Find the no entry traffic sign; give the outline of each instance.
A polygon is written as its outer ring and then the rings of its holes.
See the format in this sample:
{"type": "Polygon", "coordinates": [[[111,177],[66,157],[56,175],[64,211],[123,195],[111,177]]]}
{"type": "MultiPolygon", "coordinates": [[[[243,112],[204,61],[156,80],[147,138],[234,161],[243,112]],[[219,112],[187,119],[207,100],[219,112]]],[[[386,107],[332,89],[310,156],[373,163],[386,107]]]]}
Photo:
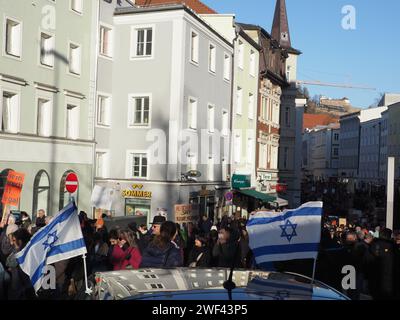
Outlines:
{"type": "Polygon", "coordinates": [[[75,193],[78,188],[78,178],[76,174],[74,173],[69,173],[66,178],[65,183],[66,190],[70,193],[75,193]]]}

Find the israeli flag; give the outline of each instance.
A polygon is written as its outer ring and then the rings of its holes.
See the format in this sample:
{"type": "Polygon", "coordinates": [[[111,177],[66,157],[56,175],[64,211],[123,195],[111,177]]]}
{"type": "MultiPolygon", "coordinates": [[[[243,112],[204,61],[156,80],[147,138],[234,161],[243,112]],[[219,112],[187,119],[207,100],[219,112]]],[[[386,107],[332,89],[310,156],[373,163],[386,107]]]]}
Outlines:
{"type": "Polygon", "coordinates": [[[286,210],[281,213],[260,211],[255,213],[250,216],[247,226],[249,237],[249,245],[253,252],[257,263],[260,267],[267,266],[269,262],[311,258],[316,260],[318,252],[321,235],[321,222],[323,202],[309,202],[293,210],[286,210]]]}
{"type": "Polygon", "coordinates": [[[59,212],[51,221],[48,225],[40,229],[32,238],[23,250],[17,254],[17,260],[21,268],[30,278],[33,286],[36,292],[41,288],[46,265],[72,258],[76,256],[82,255],[87,253],[86,246],[83,237],[77,212],[77,208],[74,202],[72,202],[59,212]]]}

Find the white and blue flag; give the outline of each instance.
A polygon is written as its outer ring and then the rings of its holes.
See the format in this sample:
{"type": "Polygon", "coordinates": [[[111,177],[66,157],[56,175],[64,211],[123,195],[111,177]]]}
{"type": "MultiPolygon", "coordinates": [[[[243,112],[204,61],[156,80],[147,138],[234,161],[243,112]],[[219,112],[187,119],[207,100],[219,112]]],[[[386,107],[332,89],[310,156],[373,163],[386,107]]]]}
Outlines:
{"type": "Polygon", "coordinates": [[[77,212],[77,208],[74,202],[72,202],[59,212],[51,221],[48,225],[36,232],[30,241],[22,251],[17,254],[17,260],[21,268],[30,278],[36,292],[41,288],[45,270],[45,266],[49,264],[79,256],[87,253],[86,247],[81,229],[77,212]]]}
{"type": "Polygon", "coordinates": [[[262,211],[256,212],[250,216],[247,226],[249,237],[249,245],[253,252],[258,266],[268,265],[269,262],[311,258],[316,260],[318,252],[321,235],[321,223],[323,202],[309,202],[293,210],[286,210],[282,212],[270,212],[262,211]]]}

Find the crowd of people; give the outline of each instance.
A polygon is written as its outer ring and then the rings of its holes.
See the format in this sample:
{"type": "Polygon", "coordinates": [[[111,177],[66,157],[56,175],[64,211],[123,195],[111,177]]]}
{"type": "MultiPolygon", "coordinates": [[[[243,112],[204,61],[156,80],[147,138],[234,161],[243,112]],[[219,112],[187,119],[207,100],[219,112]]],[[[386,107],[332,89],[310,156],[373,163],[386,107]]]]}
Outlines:
{"type": "MultiPolygon", "coordinates": [[[[107,217],[104,215],[98,219],[89,219],[85,212],[79,212],[79,219],[87,250],[86,265],[88,277],[93,279],[96,272],[100,272],[146,268],[162,268],[189,267],[208,268],[213,267],[255,269],[257,265],[249,246],[249,238],[246,228],[247,220],[239,216],[223,217],[215,223],[203,215],[197,223],[178,224],[167,220],[162,216],[154,216],[150,229],[145,225],[137,225],[134,221],[125,226],[108,230],[106,225],[107,217]]],[[[372,231],[358,226],[343,226],[337,227],[325,222],[323,227],[316,275],[318,279],[342,291],[343,265],[353,265],[356,270],[356,287],[345,292],[353,299],[359,299],[365,294],[377,299],[393,298],[400,295],[400,231],[393,234],[391,230],[378,227],[372,231]]],[[[56,288],[41,289],[35,294],[29,278],[21,269],[15,257],[17,253],[23,249],[37,231],[51,221],[51,217],[45,215],[44,211],[40,210],[33,225],[29,215],[23,212],[20,222],[10,216],[7,223],[0,225],[0,273],[6,279],[0,279],[6,286],[0,287],[0,299],[83,299],[85,290],[84,263],[81,256],[58,262],[53,264],[56,275],[56,288]]],[[[309,261],[299,260],[271,264],[271,269],[279,271],[289,271],[306,274],[305,268],[309,268],[309,261]]]]}

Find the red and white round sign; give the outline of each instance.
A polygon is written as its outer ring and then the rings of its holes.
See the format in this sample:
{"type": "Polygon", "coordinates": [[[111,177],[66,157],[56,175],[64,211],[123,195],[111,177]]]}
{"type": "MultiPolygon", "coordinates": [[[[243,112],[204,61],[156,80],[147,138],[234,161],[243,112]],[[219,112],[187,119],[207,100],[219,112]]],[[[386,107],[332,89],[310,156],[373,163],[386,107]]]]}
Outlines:
{"type": "Polygon", "coordinates": [[[70,193],[74,193],[77,191],[78,187],[78,178],[76,174],[74,173],[69,173],[66,178],[65,183],[66,190],[70,193]]]}

